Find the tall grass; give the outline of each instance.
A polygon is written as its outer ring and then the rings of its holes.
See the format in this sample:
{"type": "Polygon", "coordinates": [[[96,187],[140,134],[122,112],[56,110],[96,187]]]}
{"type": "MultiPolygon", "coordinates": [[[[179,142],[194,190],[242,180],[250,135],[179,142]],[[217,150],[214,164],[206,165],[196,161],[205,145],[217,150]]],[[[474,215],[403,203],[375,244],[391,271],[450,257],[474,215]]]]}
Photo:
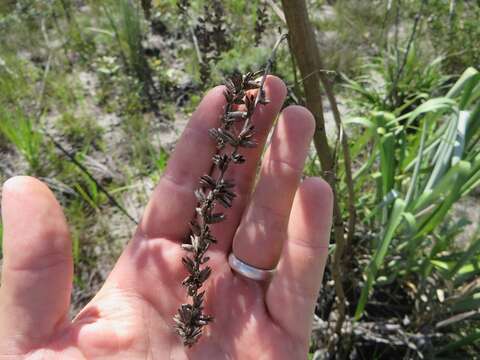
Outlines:
{"type": "Polygon", "coordinates": [[[28,163],[31,172],[35,173],[40,169],[42,152],[41,149],[42,141],[42,135],[34,127],[31,119],[18,109],[13,112],[11,112],[4,108],[0,108],[0,132],[7,140],[11,142],[28,163]]]}
{"type": "MultiPolygon", "coordinates": [[[[370,153],[356,174],[357,186],[369,189],[371,196],[360,210],[366,221],[365,226],[370,227],[376,236],[371,246],[372,256],[364,274],[365,278],[355,312],[355,320],[363,317],[370,297],[375,288],[393,284],[410,282],[415,284],[414,299],[414,316],[418,328],[425,326],[437,326],[454,315],[462,314],[480,306],[480,284],[475,280],[480,271],[480,233],[476,233],[466,248],[459,247],[454,232],[446,226],[452,206],[480,184],[480,93],[480,72],[470,67],[463,74],[445,96],[430,98],[414,109],[402,114],[373,111],[366,117],[351,120],[364,128],[364,141],[356,147],[354,157],[371,145],[370,153]],[[444,290],[444,301],[436,300],[432,288],[444,290]]],[[[469,333],[461,339],[463,345],[479,338],[469,333]]],[[[444,352],[457,348],[453,346],[444,348],[444,352]]]]}
{"type": "Polygon", "coordinates": [[[390,111],[397,114],[407,112],[424,101],[424,99],[434,94],[440,94],[450,78],[442,73],[442,63],[445,58],[439,57],[428,62],[414,44],[413,44],[406,55],[406,49],[396,51],[392,46],[386,49],[378,55],[365,58],[362,70],[363,75],[354,80],[344,77],[346,81],[346,87],[357,93],[359,102],[355,104],[358,108],[390,111]],[[397,52],[406,57],[404,67],[398,79],[396,79],[401,64],[397,52]],[[393,92],[397,95],[392,97],[393,92]]]}
{"type": "Polygon", "coordinates": [[[156,90],[152,76],[152,72],[144,51],[142,44],[145,34],[145,24],[141,9],[138,3],[130,0],[120,0],[109,5],[103,4],[104,15],[108,18],[111,29],[118,44],[119,54],[128,70],[132,73],[141,85],[142,90],[142,94],[149,102],[151,107],[155,108],[154,101],[154,97],[156,90]]]}

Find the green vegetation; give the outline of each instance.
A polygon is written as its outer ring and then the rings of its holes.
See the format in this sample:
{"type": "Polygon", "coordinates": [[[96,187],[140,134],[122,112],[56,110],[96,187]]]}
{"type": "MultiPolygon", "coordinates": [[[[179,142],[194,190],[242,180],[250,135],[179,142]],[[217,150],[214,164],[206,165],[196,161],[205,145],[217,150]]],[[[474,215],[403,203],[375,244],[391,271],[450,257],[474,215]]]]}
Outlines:
{"type": "Polygon", "coordinates": [[[28,118],[19,110],[12,112],[2,109],[0,116],[0,133],[10,142],[11,142],[26,160],[32,173],[36,173],[39,171],[41,160],[41,144],[42,138],[40,133],[33,128],[32,120],[28,118]]]}
{"type": "MultiPolygon", "coordinates": [[[[338,299],[332,277],[332,264],[327,269],[316,315],[319,330],[313,332],[310,359],[325,358],[338,314],[338,301],[345,303],[346,315],[342,340],[335,344],[337,357],[392,359],[399,358],[475,358],[479,352],[480,260],[480,229],[477,218],[480,177],[480,35],[480,5],[476,1],[320,0],[308,2],[327,76],[333,80],[352,161],[353,185],[348,182],[346,163],[335,130],[328,135],[335,150],[339,201],[345,225],[355,209],[355,228],[341,263],[345,299],[338,299]],[[352,185],[355,197],[353,208],[348,205],[347,192],[352,185]]],[[[131,233],[152,188],[164,170],[176,138],[206,90],[237,70],[244,72],[261,68],[280,29],[287,30],[277,11],[263,1],[155,1],[117,0],[74,2],[70,0],[20,0],[0,3],[0,181],[17,174],[31,174],[47,182],[65,208],[72,231],[74,259],[76,263],[74,305],[79,308],[102,282],[131,233]],[[264,30],[258,22],[267,20],[264,30]]],[[[288,103],[304,103],[303,83],[287,45],[281,48],[273,72],[284,79],[290,89],[288,103]]],[[[322,173],[318,156],[312,151],[304,172],[315,177],[322,173]]],[[[2,227],[0,223],[0,258],[2,227]]]]}
{"type": "MultiPolygon", "coordinates": [[[[373,148],[370,155],[381,160],[377,163],[367,161],[357,174],[356,186],[372,188],[370,199],[365,197],[362,218],[372,220],[373,230],[385,228],[373,242],[373,256],[367,268],[367,279],[354,315],[359,319],[364,311],[369,292],[372,288],[386,257],[397,258],[386,265],[388,277],[382,279],[383,283],[393,283],[398,277],[413,279],[419,293],[426,293],[433,284],[427,281],[430,276],[441,282],[451,282],[471,259],[476,262],[476,237],[471,240],[469,252],[455,248],[455,236],[445,236],[444,224],[447,220],[446,215],[454,203],[471,192],[480,182],[479,163],[480,153],[476,143],[479,135],[477,121],[480,110],[478,99],[480,95],[480,74],[470,67],[443,97],[428,99],[412,111],[399,116],[389,113],[374,111],[369,117],[361,119],[372,139],[368,142],[373,148]],[[421,128],[414,124],[419,118],[423,119],[421,128]],[[361,174],[373,173],[372,179],[361,174]],[[376,199],[383,199],[380,205],[376,199]],[[368,180],[375,180],[369,185],[368,180]]],[[[473,280],[475,273],[462,272],[462,281],[473,280]]],[[[465,285],[454,281],[448,288],[452,295],[456,292],[455,286],[465,285]]],[[[436,316],[443,316],[437,311],[436,316]]]]}

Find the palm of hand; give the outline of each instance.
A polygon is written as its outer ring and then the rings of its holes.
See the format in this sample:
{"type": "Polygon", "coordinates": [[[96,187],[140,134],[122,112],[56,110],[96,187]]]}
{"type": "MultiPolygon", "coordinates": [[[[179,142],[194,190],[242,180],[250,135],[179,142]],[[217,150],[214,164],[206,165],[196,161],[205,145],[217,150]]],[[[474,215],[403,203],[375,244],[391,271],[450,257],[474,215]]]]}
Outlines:
{"type": "MultiPolygon", "coordinates": [[[[208,141],[202,128],[215,126],[223,99],[219,88],[206,96],[181,138],[164,176],[155,191],[134,237],[123,253],[102,289],[71,323],[67,318],[72,278],[71,248],[67,227],[61,209],[46,186],[31,178],[17,178],[4,186],[2,204],[5,255],[0,293],[0,359],[16,358],[69,359],[83,358],[170,359],[300,359],[306,355],[311,316],[325,262],[331,216],[331,194],[327,185],[319,179],[305,180],[297,190],[303,164],[313,129],[312,117],[303,109],[295,106],[284,111],[264,160],[255,192],[249,195],[254,182],[256,164],[261,155],[261,149],[248,150],[249,167],[229,173],[244,193],[227,213],[227,221],[217,225],[214,230],[219,241],[209,252],[212,275],[206,285],[205,312],[216,319],[207,327],[200,341],[193,348],[185,348],[174,330],[172,318],[180,304],[185,302],[185,290],[180,284],[186,274],[180,259],[185,254],[179,245],[187,230],[186,225],[195,205],[192,191],[200,175],[206,171],[213,147],[197,150],[208,141]],[[231,248],[239,258],[257,267],[272,268],[279,262],[277,274],[268,285],[246,279],[232,272],[226,259],[231,248]],[[211,121],[200,126],[199,119],[210,116],[211,121]],[[283,193],[279,200],[273,197],[279,190],[283,193]],[[181,145],[183,141],[191,146],[181,145]]],[[[270,77],[266,84],[267,97],[273,101],[255,116],[260,146],[264,143],[271,125],[283,102],[286,90],[280,80],[270,77]]]]}
{"type": "MultiPolygon", "coordinates": [[[[108,289],[104,288],[95,301],[84,309],[68,331],[70,336],[62,335],[46,348],[54,349],[65,348],[70,354],[71,346],[77,347],[78,358],[90,358],[102,357],[142,359],[146,358],[161,359],[293,359],[292,354],[302,354],[305,350],[305,344],[295,340],[270,317],[263,301],[263,289],[259,284],[245,280],[232,273],[223,254],[212,254],[213,275],[206,293],[207,312],[215,317],[215,321],[207,328],[201,341],[191,349],[185,348],[180,342],[172,327],[172,315],[184,298],[184,290],[178,286],[183,272],[179,265],[179,258],[172,253],[171,258],[159,263],[159,267],[171,269],[166,273],[153,264],[154,268],[146,270],[153,279],[136,279],[129,290],[118,287],[108,289]],[[157,277],[159,271],[164,273],[157,277]]],[[[178,244],[159,244],[161,252],[164,245],[178,247],[178,244]]],[[[184,255],[180,249],[177,256],[184,255]]],[[[167,249],[174,253],[178,249],[167,249]]]]}

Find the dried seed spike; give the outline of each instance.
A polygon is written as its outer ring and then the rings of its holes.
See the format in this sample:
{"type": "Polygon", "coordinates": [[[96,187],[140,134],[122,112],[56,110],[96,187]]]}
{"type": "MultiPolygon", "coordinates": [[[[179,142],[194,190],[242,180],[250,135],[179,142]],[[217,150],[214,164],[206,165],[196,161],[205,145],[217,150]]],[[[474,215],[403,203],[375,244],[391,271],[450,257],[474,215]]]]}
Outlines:
{"type": "Polygon", "coordinates": [[[218,128],[220,129],[217,129],[219,135],[222,139],[225,142],[229,144],[234,147],[237,146],[237,140],[234,134],[227,130],[223,128],[218,128]]]}
{"type": "Polygon", "coordinates": [[[228,112],[225,117],[225,121],[228,123],[229,122],[235,122],[242,121],[246,119],[248,115],[248,112],[240,111],[231,111],[233,112],[228,112]]]}
{"type": "Polygon", "coordinates": [[[255,100],[253,97],[249,96],[248,96],[246,97],[245,98],[245,105],[247,109],[247,117],[249,117],[253,114],[255,106],[255,100]]]}
{"type": "Polygon", "coordinates": [[[200,179],[200,185],[209,188],[214,189],[216,186],[216,182],[211,176],[207,175],[202,175],[200,179]]]}
{"type": "Polygon", "coordinates": [[[206,268],[202,269],[198,275],[198,280],[201,284],[202,283],[208,279],[211,273],[211,268],[207,266],[206,268]]]}
{"type": "Polygon", "coordinates": [[[201,231],[201,230],[200,226],[196,220],[197,219],[194,219],[190,221],[189,225],[191,230],[194,235],[200,235],[201,231]]]}
{"type": "Polygon", "coordinates": [[[249,125],[243,128],[238,136],[238,138],[242,140],[244,139],[248,139],[254,136],[255,130],[254,126],[251,124],[249,124],[249,125]]]}
{"type": "Polygon", "coordinates": [[[217,213],[215,214],[211,214],[208,219],[207,223],[209,224],[213,224],[218,223],[226,219],[225,214],[221,213],[217,213]]]}
{"type": "Polygon", "coordinates": [[[205,194],[202,189],[196,189],[194,192],[194,194],[198,202],[201,202],[205,200],[205,194]]]}
{"type": "Polygon", "coordinates": [[[217,243],[217,240],[211,235],[205,236],[206,239],[208,239],[209,243],[213,243],[213,244],[217,243]]]}
{"type": "Polygon", "coordinates": [[[217,184],[217,189],[220,190],[228,189],[232,189],[235,185],[233,181],[234,180],[225,179],[221,179],[217,184]]]}
{"type": "Polygon", "coordinates": [[[183,244],[181,245],[183,249],[189,252],[193,252],[194,249],[192,245],[190,244],[183,244]]]}
{"type": "Polygon", "coordinates": [[[225,142],[219,133],[218,129],[212,128],[213,129],[209,129],[208,132],[211,137],[216,140],[218,149],[222,149],[225,145],[225,142]]]}
{"type": "Polygon", "coordinates": [[[224,92],[224,96],[227,102],[227,103],[231,103],[233,100],[233,95],[231,91],[227,88],[224,92]]]}
{"type": "Polygon", "coordinates": [[[224,171],[227,169],[230,158],[229,157],[226,153],[222,155],[217,154],[213,156],[212,160],[217,167],[220,171],[224,171]]]}
{"type": "Polygon", "coordinates": [[[230,81],[235,93],[238,94],[242,92],[243,90],[243,77],[241,73],[237,71],[236,70],[232,76],[231,75],[230,81]]]}
{"type": "Polygon", "coordinates": [[[184,345],[189,347],[196,343],[201,335],[204,326],[213,321],[212,317],[203,313],[205,292],[201,290],[203,285],[211,275],[212,271],[210,267],[205,265],[210,258],[205,255],[211,244],[218,242],[210,232],[210,225],[224,220],[225,215],[221,213],[213,213],[214,209],[218,204],[226,208],[230,208],[235,197],[233,181],[224,178],[230,164],[240,164],[245,162],[245,157],[238,153],[239,147],[252,147],[257,145],[254,139],[254,128],[251,119],[257,105],[267,103],[263,88],[267,74],[272,66],[273,57],[279,44],[278,40],[264,72],[247,73],[243,76],[237,73],[225,82],[224,96],[227,102],[220,127],[209,130],[209,134],[216,143],[217,149],[222,150],[222,154],[218,153],[212,157],[212,161],[216,167],[215,178],[212,174],[202,176],[199,182],[201,188],[195,192],[198,203],[196,209],[196,218],[190,224],[191,229],[190,244],[183,244],[182,247],[192,254],[181,259],[187,271],[190,275],[186,277],[182,283],[186,288],[188,296],[191,297],[191,304],[182,304],[175,318],[176,330],[182,340],[184,345]],[[237,135],[237,129],[232,126],[235,122],[240,122],[244,121],[242,129],[237,135]],[[246,91],[259,88],[256,98],[251,95],[246,96],[246,91]],[[236,111],[236,105],[245,104],[246,111],[236,111]],[[260,82],[257,78],[262,75],[260,82]]]}
{"type": "Polygon", "coordinates": [[[240,154],[237,153],[237,154],[232,155],[232,161],[237,164],[241,164],[245,162],[245,157],[240,154]]]}
{"type": "Polygon", "coordinates": [[[182,262],[187,269],[190,273],[194,273],[195,268],[195,264],[193,260],[190,257],[186,256],[184,257],[182,257],[182,262]]]}
{"type": "Polygon", "coordinates": [[[225,208],[229,208],[233,205],[232,204],[231,200],[228,199],[224,197],[220,197],[217,199],[221,205],[225,208]]]}
{"type": "Polygon", "coordinates": [[[242,147],[247,148],[253,148],[257,146],[257,143],[254,141],[248,140],[244,139],[246,140],[242,140],[239,145],[242,147]]]}

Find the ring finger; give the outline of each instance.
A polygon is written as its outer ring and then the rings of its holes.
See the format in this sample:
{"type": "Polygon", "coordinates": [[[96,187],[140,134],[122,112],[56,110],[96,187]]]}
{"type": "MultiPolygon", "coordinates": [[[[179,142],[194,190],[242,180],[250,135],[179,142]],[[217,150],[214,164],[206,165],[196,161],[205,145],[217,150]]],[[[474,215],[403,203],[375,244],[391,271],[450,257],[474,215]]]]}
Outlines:
{"type": "Polygon", "coordinates": [[[314,132],[314,119],[310,112],[301,106],[291,106],[283,110],[273,135],[271,143],[266,153],[261,167],[259,180],[247,209],[243,217],[233,240],[233,252],[238,259],[252,266],[262,269],[273,269],[276,265],[280,256],[285,236],[294,196],[301,177],[310,142],[314,132]]]}

